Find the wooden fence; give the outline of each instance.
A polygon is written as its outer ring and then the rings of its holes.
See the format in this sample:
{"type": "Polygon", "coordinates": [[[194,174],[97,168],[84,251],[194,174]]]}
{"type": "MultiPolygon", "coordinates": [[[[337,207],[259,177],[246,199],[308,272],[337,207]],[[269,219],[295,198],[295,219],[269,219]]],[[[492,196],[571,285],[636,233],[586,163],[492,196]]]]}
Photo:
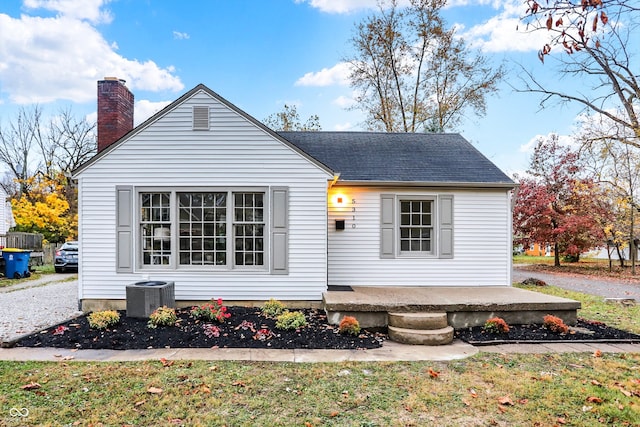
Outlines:
{"type": "Polygon", "coordinates": [[[9,232],[5,235],[0,235],[0,247],[5,248],[17,248],[31,251],[31,265],[52,264],[57,246],[55,243],[47,244],[43,245],[43,237],[41,234],[21,232],[9,232]]]}

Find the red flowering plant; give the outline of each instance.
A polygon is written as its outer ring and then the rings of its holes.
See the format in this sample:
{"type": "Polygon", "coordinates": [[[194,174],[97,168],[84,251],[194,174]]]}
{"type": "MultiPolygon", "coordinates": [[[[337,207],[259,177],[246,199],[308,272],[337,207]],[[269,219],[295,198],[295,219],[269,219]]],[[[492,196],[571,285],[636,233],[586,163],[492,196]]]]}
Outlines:
{"type": "Polygon", "coordinates": [[[508,333],[510,329],[508,325],[504,319],[498,317],[494,317],[487,320],[483,327],[484,331],[494,334],[504,334],[508,333]]]}
{"type": "Polygon", "coordinates": [[[232,316],[228,311],[227,307],[223,305],[223,301],[220,297],[216,300],[212,299],[211,303],[207,303],[199,306],[194,306],[191,310],[191,314],[194,318],[209,321],[217,321],[220,323],[224,323],[225,319],[227,319],[232,316]]]}
{"type": "Polygon", "coordinates": [[[560,334],[565,334],[569,332],[569,328],[564,322],[561,318],[551,315],[546,315],[543,319],[543,326],[552,332],[560,334]]]}

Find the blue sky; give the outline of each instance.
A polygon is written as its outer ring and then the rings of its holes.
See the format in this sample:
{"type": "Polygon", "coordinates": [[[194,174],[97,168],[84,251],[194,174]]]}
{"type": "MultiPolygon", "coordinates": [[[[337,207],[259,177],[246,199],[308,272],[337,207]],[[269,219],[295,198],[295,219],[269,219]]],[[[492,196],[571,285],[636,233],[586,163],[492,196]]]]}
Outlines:
{"type": "MultiPolygon", "coordinates": [[[[348,70],[341,60],[350,53],[349,39],[357,22],[376,9],[376,0],[217,0],[213,1],[131,0],[3,0],[0,4],[0,126],[12,119],[19,107],[38,103],[48,114],[55,114],[62,107],[71,106],[73,113],[95,119],[96,81],[108,76],[123,78],[136,97],[136,124],[201,82],[260,121],[281,109],[284,104],[295,104],[303,120],[313,114],[319,115],[323,130],[362,130],[363,117],[359,112],[345,110],[354,93],[345,80],[348,70]]],[[[553,132],[569,135],[579,110],[577,106],[552,108],[540,111],[538,96],[513,92],[509,84],[518,85],[519,63],[543,80],[556,81],[560,79],[552,64],[540,64],[536,54],[545,37],[545,33],[525,34],[516,32],[519,17],[523,12],[521,0],[454,0],[444,13],[448,23],[457,25],[469,44],[478,48],[495,64],[504,63],[510,71],[499,92],[489,99],[485,118],[469,117],[458,131],[508,174],[526,169],[532,142],[539,136],[553,132]]]]}

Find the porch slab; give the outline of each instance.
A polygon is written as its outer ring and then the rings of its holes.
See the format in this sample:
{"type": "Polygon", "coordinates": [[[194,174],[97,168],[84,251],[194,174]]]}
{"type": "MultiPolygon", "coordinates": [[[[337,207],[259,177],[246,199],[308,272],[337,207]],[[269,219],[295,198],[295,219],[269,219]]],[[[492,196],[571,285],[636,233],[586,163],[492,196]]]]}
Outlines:
{"type": "Polygon", "coordinates": [[[568,324],[575,324],[577,317],[577,311],[581,306],[580,302],[569,299],[547,295],[508,286],[494,286],[472,287],[468,286],[450,287],[382,287],[352,286],[353,291],[328,291],[323,294],[323,303],[330,323],[338,324],[344,315],[351,315],[358,319],[362,327],[387,327],[387,312],[446,312],[449,324],[456,329],[481,325],[489,318],[496,316],[501,317],[510,324],[542,323],[543,316],[550,314],[560,317],[568,324]]]}

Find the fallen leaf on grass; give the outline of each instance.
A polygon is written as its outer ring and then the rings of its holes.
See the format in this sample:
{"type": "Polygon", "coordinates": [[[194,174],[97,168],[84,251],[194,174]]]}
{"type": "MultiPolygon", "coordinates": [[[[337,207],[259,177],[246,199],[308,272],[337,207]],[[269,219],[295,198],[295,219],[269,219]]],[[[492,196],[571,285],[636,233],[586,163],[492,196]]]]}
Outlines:
{"type": "Polygon", "coordinates": [[[244,387],[246,387],[246,383],[242,381],[236,381],[232,383],[233,386],[244,387]]]}
{"type": "Polygon", "coordinates": [[[556,420],[558,424],[563,424],[561,425],[567,424],[567,420],[563,417],[558,417],[560,418],[556,418],[558,419],[556,420]]]}
{"type": "Polygon", "coordinates": [[[174,361],[171,361],[164,358],[161,358],[160,360],[164,368],[165,367],[169,367],[173,365],[174,363],[174,361]]]}
{"type": "Polygon", "coordinates": [[[474,398],[477,398],[478,396],[477,392],[473,389],[469,389],[469,391],[470,395],[474,398]]]}
{"type": "Polygon", "coordinates": [[[591,380],[591,383],[592,385],[601,386],[601,382],[600,384],[597,380],[593,379],[595,380],[591,380]]]}
{"type": "Polygon", "coordinates": [[[512,400],[509,396],[503,396],[498,399],[498,402],[502,405],[506,405],[513,406],[514,404],[512,400]]]}
{"type": "Polygon", "coordinates": [[[428,369],[428,373],[430,377],[435,379],[439,377],[440,372],[436,371],[434,371],[430,366],[428,369]]]}
{"type": "Polygon", "coordinates": [[[162,388],[153,387],[149,387],[147,390],[148,393],[156,394],[160,394],[164,391],[163,390],[162,388]]]}
{"type": "Polygon", "coordinates": [[[600,398],[595,396],[590,396],[588,397],[587,397],[586,401],[590,403],[602,403],[603,401],[604,400],[600,398]]]}
{"type": "Polygon", "coordinates": [[[146,400],[142,400],[134,403],[134,407],[138,407],[144,404],[145,402],[146,404],[146,400]]]}
{"type": "Polygon", "coordinates": [[[498,405],[498,408],[501,413],[505,413],[507,410],[507,408],[506,407],[502,405],[498,405]]]}
{"type": "Polygon", "coordinates": [[[331,418],[338,416],[339,414],[339,412],[338,411],[334,411],[330,413],[330,417],[333,417],[331,418]]]}
{"type": "Polygon", "coordinates": [[[31,383],[21,386],[21,389],[26,390],[35,390],[41,388],[41,386],[39,383],[35,382],[31,382],[31,383]]]}
{"type": "Polygon", "coordinates": [[[597,358],[602,357],[602,353],[601,350],[597,349],[594,353],[593,356],[597,358]]]}

